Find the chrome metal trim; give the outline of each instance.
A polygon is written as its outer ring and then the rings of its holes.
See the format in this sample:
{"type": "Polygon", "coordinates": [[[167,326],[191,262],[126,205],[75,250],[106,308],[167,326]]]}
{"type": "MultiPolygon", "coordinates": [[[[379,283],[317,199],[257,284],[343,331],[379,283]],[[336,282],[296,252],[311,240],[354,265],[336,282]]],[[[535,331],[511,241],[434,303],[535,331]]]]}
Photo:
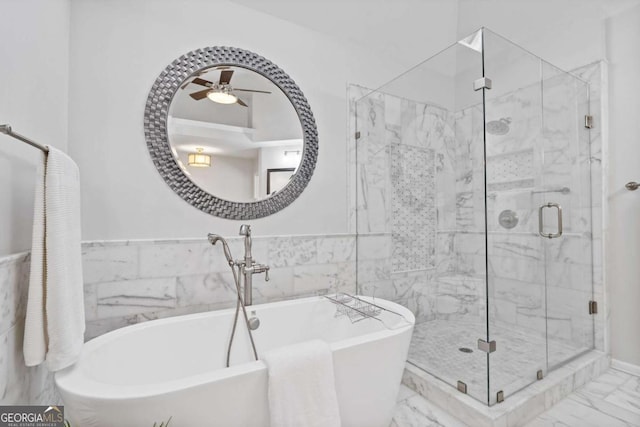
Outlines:
{"type": "Polygon", "coordinates": [[[512,229],[518,225],[519,219],[517,213],[512,210],[508,209],[504,210],[499,214],[498,221],[501,226],[506,229],[512,229]]]}
{"type": "Polygon", "coordinates": [[[474,84],[474,91],[477,91],[484,88],[487,89],[492,89],[492,80],[486,77],[482,77],[482,78],[475,80],[473,86],[474,84]]]}
{"type": "Polygon", "coordinates": [[[588,129],[592,129],[594,126],[593,120],[593,116],[591,115],[585,115],[585,118],[584,127],[588,129]]]}
{"type": "Polygon", "coordinates": [[[496,341],[494,340],[488,342],[482,339],[478,339],[477,345],[479,350],[489,353],[495,352],[497,348],[496,341]]]}
{"type": "Polygon", "coordinates": [[[630,191],[634,191],[640,188],[640,183],[631,181],[626,184],[625,183],[625,188],[630,191]]]}
{"type": "Polygon", "coordinates": [[[44,152],[45,154],[49,152],[49,148],[17,133],[13,132],[12,127],[8,124],[0,125],[0,133],[2,133],[12,137],[28,144],[44,152]]]}
{"type": "Polygon", "coordinates": [[[545,189],[536,190],[532,190],[531,192],[532,194],[547,193],[556,193],[569,194],[571,191],[569,187],[563,187],[561,188],[549,189],[543,190],[545,189]]]}
{"type": "Polygon", "coordinates": [[[150,155],[159,173],[170,188],[184,200],[195,207],[209,214],[228,219],[243,220],[260,218],[276,213],[291,204],[307,186],[314,172],[318,154],[318,136],[315,119],[307,100],[299,87],[285,72],[272,62],[252,52],[237,48],[214,46],[192,51],[175,60],[163,70],[152,86],[147,99],[144,115],[145,138],[150,155]],[[300,166],[288,184],[281,190],[263,200],[247,203],[224,200],[206,192],[189,179],[178,165],[171,150],[167,133],[169,108],[172,100],[184,81],[202,70],[221,65],[229,65],[242,67],[260,74],[270,80],[284,92],[291,102],[302,124],[304,145],[300,166]]]}
{"type": "Polygon", "coordinates": [[[562,208],[559,204],[550,202],[539,207],[539,234],[543,237],[551,239],[561,237],[563,233],[562,212],[562,208]],[[558,226],[556,233],[544,233],[544,227],[543,210],[546,208],[550,208],[554,206],[557,210],[558,226]]]}

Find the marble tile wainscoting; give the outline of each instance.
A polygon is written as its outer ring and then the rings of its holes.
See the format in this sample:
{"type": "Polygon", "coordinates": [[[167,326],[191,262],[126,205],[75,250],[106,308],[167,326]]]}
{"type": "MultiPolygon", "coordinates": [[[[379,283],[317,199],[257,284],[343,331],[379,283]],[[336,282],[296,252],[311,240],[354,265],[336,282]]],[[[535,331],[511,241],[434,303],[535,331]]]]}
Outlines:
{"type": "MultiPolygon", "coordinates": [[[[231,307],[235,305],[236,292],[232,276],[220,246],[212,246],[204,239],[85,242],[83,246],[83,264],[85,287],[86,340],[124,326],[155,319],[231,307]]],[[[270,282],[265,282],[264,275],[254,277],[254,304],[340,291],[355,293],[355,235],[337,235],[253,237],[253,256],[258,262],[270,265],[270,282]]],[[[50,404],[59,402],[51,376],[44,367],[25,368],[22,352],[22,342],[29,273],[29,253],[22,253],[0,259],[1,320],[0,325],[0,383],[5,386],[0,391],[0,404],[50,404]]],[[[236,258],[243,257],[243,238],[233,237],[228,239],[232,255],[236,258]]]]}
{"type": "MultiPolygon", "coordinates": [[[[87,321],[86,339],[89,339],[120,327],[148,320],[189,313],[233,307],[235,303],[236,293],[232,275],[220,246],[212,246],[205,240],[190,240],[127,241],[117,242],[91,242],[84,245],[85,300],[87,321]]],[[[270,282],[265,282],[264,275],[253,276],[254,304],[339,291],[355,292],[355,235],[324,235],[320,236],[293,236],[253,237],[252,255],[256,261],[270,266],[270,282]]],[[[244,253],[242,237],[227,238],[234,258],[241,258],[244,253]]]]}
{"type": "Polygon", "coordinates": [[[48,371],[44,365],[29,368],[24,365],[23,350],[24,322],[26,311],[29,276],[30,258],[29,253],[20,253],[0,258],[0,405],[23,404],[45,405],[59,402],[59,397],[54,387],[52,375],[48,371]]]}

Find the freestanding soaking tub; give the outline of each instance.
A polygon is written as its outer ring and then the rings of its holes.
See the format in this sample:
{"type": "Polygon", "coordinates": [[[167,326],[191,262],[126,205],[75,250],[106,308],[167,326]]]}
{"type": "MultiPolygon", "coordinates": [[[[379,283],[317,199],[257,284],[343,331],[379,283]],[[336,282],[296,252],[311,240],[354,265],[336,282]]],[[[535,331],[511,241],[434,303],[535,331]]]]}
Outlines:
{"type": "MultiPolygon", "coordinates": [[[[260,360],[254,361],[243,320],[240,316],[229,368],[225,368],[226,349],[234,313],[232,309],[145,322],[111,332],[87,342],[79,361],[73,366],[57,373],[56,384],[64,402],[67,416],[73,427],[149,427],[171,418],[170,427],[236,426],[241,427],[269,427],[267,384],[268,378],[266,365],[260,360]]],[[[391,421],[415,319],[409,310],[392,302],[376,299],[374,303],[398,314],[383,310],[377,318],[366,318],[354,323],[346,316],[336,316],[337,306],[323,296],[251,306],[247,312],[260,318],[260,327],[253,332],[259,356],[270,349],[318,338],[329,343],[333,353],[335,381],[343,427],[388,427],[391,421]]]]}

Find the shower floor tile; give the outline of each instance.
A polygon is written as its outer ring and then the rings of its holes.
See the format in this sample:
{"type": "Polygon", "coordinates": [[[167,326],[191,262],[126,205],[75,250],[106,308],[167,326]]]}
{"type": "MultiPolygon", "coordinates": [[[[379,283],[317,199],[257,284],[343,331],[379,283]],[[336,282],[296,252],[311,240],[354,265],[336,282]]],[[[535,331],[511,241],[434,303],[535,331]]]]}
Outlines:
{"type": "MultiPolygon", "coordinates": [[[[467,394],[484,403],[487,403],[487,362],[490,366],[492,395],[501,389],[508,396],[536,380],[536,374],[539,369],[546,371],[546,347],[544,338],[534,334],[528,334],[521,330],[496,326],[491,326],[491,339],[496,341],[498,349],[487,358],[487,354],[477,349],[477,339],[487,336],[484,325],[466,320],[434,320],[415,325],[408,361],[456,388],[458,380],[467,384],[467,394]],[[460,349],[467,349],[472,352],[465,352],[460,349]]],[[[554,353],[549,358],[549,365],[552,366],[588,350],[587,348],[579,348],[560,341],[554,341],[553,346],[554,353]]],[[[491,401],[495,403],[495,395],[491,401]]]]}

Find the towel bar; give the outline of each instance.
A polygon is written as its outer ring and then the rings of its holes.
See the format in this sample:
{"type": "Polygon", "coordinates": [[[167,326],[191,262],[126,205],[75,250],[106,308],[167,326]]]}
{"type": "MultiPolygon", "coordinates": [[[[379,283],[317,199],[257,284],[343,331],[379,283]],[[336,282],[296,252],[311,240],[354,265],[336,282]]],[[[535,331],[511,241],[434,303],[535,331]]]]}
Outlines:
{"type": "Polygon", "coordinates": [[[5,124],[0,126],[0,132],[26,143],[32,146],[41,150],[46,154],[49,150],[47,146],[42,145],[23,136],[12,131],[11,125],[5,124]]]}

